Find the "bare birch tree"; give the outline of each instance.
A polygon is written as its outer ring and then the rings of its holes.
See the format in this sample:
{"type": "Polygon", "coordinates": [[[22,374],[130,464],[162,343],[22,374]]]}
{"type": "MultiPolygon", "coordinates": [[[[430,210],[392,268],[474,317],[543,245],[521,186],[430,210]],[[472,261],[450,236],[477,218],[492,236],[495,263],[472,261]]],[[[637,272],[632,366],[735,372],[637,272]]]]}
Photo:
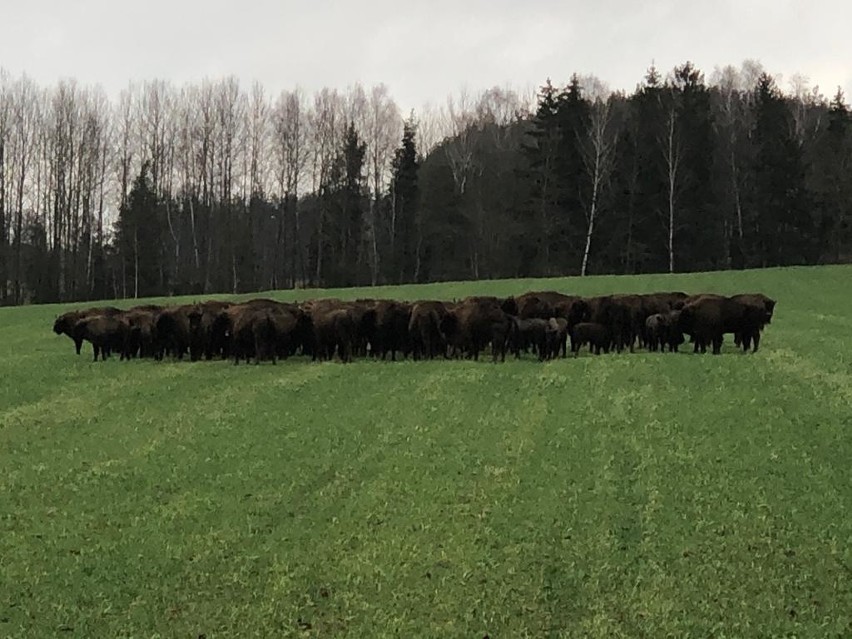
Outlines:
{"type": "Polygon", "coordinates": [[[84,251],[81,279],[86,293],[92,293],[94,280],[94,256],[102,252],[103,233],[102,206],[104,172],[106,165],[104,156],[108,134],[110,107],[105,94],[100,90],[86,90],[82,95],[81,112],[81,140],[78,154],[77,189],[81,220],[81,237],[79,241],[84,251]]]}
{"type": "Polygon", "coordinates": [[[245,150],[245,114],[247,107],[245,94],[241,91],[237,78],[231,77],[219,82],[216,91],[216,114],[218,126],[218,135],[216,167],[220,179],[218,199],[224,213],[225,221],[222,238],[230,270],[230,288],[233,293],[239,292],[239,282],[237,270],[237,255],[233,241],[237,228],[234,211],[233,202],[235,193],[234,184],[239,184],[239,172],[241,155],[245,150]]]}
{"type": "Polygon", "coordinates": [[[188,86],[181,89],[179,96],[176,100],[175,148],[176,162],[176,196],[181,203],[184,215],[188,214],[189,220],[190,247],[192,258],[191,265],[192,275],[191,280],[197,282],[201,277],[201,269],[196,206],[199,199],[199,189],[200,175],[202,171],[200,154],[197,149],[198,117],[197,105],[200,94],[196,87],[188,86]]]}
{"type": "Polygon", "coordinates": [[[590,106],[588,128],[585,138],[581,143],[584,164],[589,180],[591,189],[586,217],[587,226],[584,250],[581,268],[581,277],[587,274],[589,257],[595,226],[599,213],[601,196],[609,181],[614,165],[617,134],[613,129],[612,122],[613,101],[608,97],[597,95],[590,106]]]}
{"type": "Polygon", "coordinates": [[[311,131],[313,135],[312,146],[313,155],[312,164],[312,172],[313,192],[318,195],[320,203],[317,224],[317,242],[315,260],[315,283],[320,283],[323,270],[323,255],[325,223],[328,213],[325,209],[325,196],[330,172],[337,155],[345,125],[345,109],[342,98],[337,91],[325,88],[315,94],[311,131]]]}
{"type": "Polygon", "coordinates": [[[4,302],[7,296],[8,286],[8,255],[9,235],[7,217],[7,159],[11,125],[12,101],[9,76],[5,70],[0,69],[0,302],[4,302]]]}
{"type": "Polygon", "coordinates": [[[678,126],[678,106],[677,95],[674,88],[670,88],[668,92],[668,102],[665,106],[665,115],[663,132],[659,141],[662,149],[666,172],[666,191],[667,203],[666,220],[668,260],[668,268],[670,273],[674,273],[675,257],[675,236],[677,193],[679,188],[679,173],[682,155],[682,149],[678,126]]]}
{"type": "MultiPolygon", "coordinates": [[[[279,213],[276,249],[281,250],[286,220],[293,217],[292,237],[289,247],[291,286],[297,280],[303,284],[307,278],[305,248],[302,236],[300,208],[299,198],[302,178],[306,169],[309,157],[308,146],[310,116],[304,94],[298,89],[294,91],[285,91],[281,93],[276,103],[272,117],[273,121],[273,149],[276,162],[276,178],[279,195],[283,200],[283,210],[279,213]]],[[[280,254],[276,253],[273,271],[274,286],[278,285],[279,270],[282,266],[280,254]]]]}
{"type": "Polygon", "coordinates": [[[425,103],[417,113],[418,131],[418,154],[421,159],[429,155],[441,141],[451,135],[451,128],[449,120],[444,112],[432,103],[425,103]]]}
{"type": "MultiPolygon", "coordinates": [[[[370,92],[362,136],[367,145],[367,162],[370,179],[371,193],[368,216],[368,235],[371,252],[371,284],[375,286],[378,278],[380,257],[377,245],[377,233],[379,204],[387,183],[395,146],[401,136],[402,126],[399,110],[385,85],[381,84],[372,88],[370,92]]],[[[395,223],[392,211],[389,236],[391,255],[394,251],[395,237],[395,223]]]]}
{"type": "Polygon", "coordinates": [[[732,266],[732,240],[735,245],[738,264],[745,249],[744,219],[747,214],[743,194],[746,189],[747,172],[747,145],[752,122],[751,102],[753,98],[752,88],[764,70],[758,63],[746,60],[740,69],[729,65],[714,71],[710,85],[715,86],[714,126],[724,158],[726,187],[724,191],[730,199],[733,216],[732,222],[726,225],[732,229],[725,234],[728,257],[728,266],[732,266]]]}
{"type": "Polygon", "coordinates": [[[244,169],[245,182],[243,187],[243,191],[248,197],[266,194],[269,169],[268,156],[268,148],[270,132],[270,106],[263,87],[260,83],[255,82],[252,87],[248,108],[247,119],[247,151],[245,155],[246,165],[244,169]]]}
{"type": "Polygon", "coordinates": [[[457,101],[452,95],[447,98],[446,118],[452,141],[444,147],[456,189],[462,201],[466,216],[470,220],[472,228],[470,235],[469,249],[471,269],[471,275],[475,280],[480,278],[481,247],[483,234],[481,198],[468,205],[466,195],[470,180],[482,170],[475,157],[477,118],[474,104],[466,90],[462,90],[457,101]]]}

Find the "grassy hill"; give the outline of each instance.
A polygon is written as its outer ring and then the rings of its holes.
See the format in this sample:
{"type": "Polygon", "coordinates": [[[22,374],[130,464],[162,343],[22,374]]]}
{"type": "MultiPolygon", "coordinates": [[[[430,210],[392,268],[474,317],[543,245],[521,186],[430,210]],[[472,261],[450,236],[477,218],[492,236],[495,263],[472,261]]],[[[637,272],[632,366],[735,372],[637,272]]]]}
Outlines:
{"type": "Polygon", "coordinates": [[[852,267],[823,267],[691,275],[454,283],[361,290],[273,292],[279,300],[329,295],[348,297],[446,298],[550,289],[583,294],[664,290],[767,293],[779,303],[757,355],[738,354],[728,336],[722,356],[636,352],[539,363],[531,358],[494,365],[487,361],[311,363],[302,357],[256,367],[217,362],[91,362],[89,345],[78,358],[69,339],[52,335],[52,319],[67,306],[41,306],[0,311],[0,636],[149,637],[562,637],[851,636],[852,619],[852,267]]]}

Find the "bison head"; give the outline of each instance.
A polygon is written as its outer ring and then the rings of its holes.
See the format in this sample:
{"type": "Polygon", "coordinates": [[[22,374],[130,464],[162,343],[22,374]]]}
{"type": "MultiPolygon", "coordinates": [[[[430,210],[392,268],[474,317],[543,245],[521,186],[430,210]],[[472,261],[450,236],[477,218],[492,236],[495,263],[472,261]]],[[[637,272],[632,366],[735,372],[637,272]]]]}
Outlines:
{"type": "Polygon", "coordinates": [[[58,317],[55,321],[53,327],[53,332],[58,335],[65,334],[71,337],[75,323],[80,319],[78,312],[73,312],[66,313],[58,317]]]}

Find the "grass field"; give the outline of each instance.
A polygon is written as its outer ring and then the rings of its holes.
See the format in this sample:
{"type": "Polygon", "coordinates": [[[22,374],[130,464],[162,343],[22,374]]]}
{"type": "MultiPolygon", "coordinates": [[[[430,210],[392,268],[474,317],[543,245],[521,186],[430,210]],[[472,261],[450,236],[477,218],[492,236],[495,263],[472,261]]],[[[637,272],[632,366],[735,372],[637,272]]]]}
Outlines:
{"type": "Polygon", "coordinates": [[[362,290],[273,293],[280,300],[324,295],[429,298],[553,289],[582,294],[666,290],[767,293],[779,303],[757,355],[736,354],[729,335],[721,356],[641,353],[538,362],[532,358],[495,365],[486,361],[312,363],[302,358],[254,367],[218,363],[90,362],[90,347],[78,358],[69,339],[51,333],[52,318],[66,307],[42,306],[0,311],[0,636],[19,637],[531,637],[850,637],[852,627],[852,267],[825,267],[691,275],[461,283],[362,290]]]}

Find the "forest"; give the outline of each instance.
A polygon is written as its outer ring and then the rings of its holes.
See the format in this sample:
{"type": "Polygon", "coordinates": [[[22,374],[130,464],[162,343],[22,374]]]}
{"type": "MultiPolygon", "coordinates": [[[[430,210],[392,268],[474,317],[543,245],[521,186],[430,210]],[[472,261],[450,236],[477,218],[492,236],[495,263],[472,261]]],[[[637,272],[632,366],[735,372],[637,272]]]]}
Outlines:
{"type": "Polygon", "coordinates": [[[66,80],[44,88],[28,77],[0,73],[0,303],[7,305],[98,299],[465,280],[574,275],[688,272],[852,261],[852,117],[840,88],[829,99],[799,75],[786,83],[752,61],[703,72],[689,61],[665,73],[651,66],[632,92],[611,91],[596,77],[573,74],[565,86],[546,81],[534,95],[499,87],[473,94],[462,90],[442,104],[403,114],[386,86],[322,89],[310,95],[297,88],[271,97],[259,83],[246,89],[233,77],[178,86],[160,80],[131,85],[113,100],[101,89],[66,80]]]}

